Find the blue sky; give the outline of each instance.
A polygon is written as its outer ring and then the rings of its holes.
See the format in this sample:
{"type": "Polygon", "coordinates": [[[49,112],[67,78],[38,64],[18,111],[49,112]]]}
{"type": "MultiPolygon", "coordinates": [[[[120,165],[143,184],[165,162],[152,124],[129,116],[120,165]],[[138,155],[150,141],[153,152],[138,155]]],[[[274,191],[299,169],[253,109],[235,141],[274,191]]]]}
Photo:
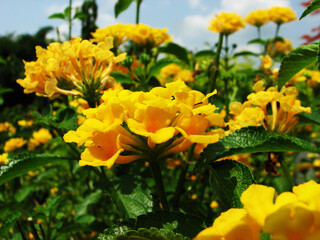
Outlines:
{"type": "MultiPolygon", "coordinates": [[[[144,0],[141,7],[141,13],[140,22],[154,27],[163,28],[168,28],[168,32],[172,37],[174,41],[186,47],[191,50],[198,50],[207,47],[203,44],[208,41],[212,46],[217,40],[219,35],[213,33],[206,29],[209,23],[210,19],[214,17],[214,14],[222,11],[231,12],[237,12],[244,17],[252,10],[267,8],[278,5],[292,7],[299,17],[304,9],[300,4],[302,0],[191,0],[144,0]]],[[[10,33],[18,34],[27,33],[34,34],[41,27],[48,26],[59,27],[60,32],[67,32],[67,26],[62,20],[56,19],[48,19],[49,15],[56,12],[62,12],[70,0],[0,0],[0,35],[4,35],[10,33]]],[[[134,23],[135,19],[135,3],[131,5],[129,9],[121,14],[116,20],[114,16],[114,5],[117,0],[96,0],[99,10],[97,23],[98,27],[102,28],[119,22],[124,23],[134,23]]],[[[300,21],[291,22],[282,26],[280,31],[280,35],[290,39],[295,47],[300,45],[303,41],[300,38],[301,35],[307,33],[314,27],[319,25],[320,16],[309,16],[300,21]]],[[[230,36],[230,43],[237,42],[240,48],[248,48],[245,42],[256,37],[256,29],[251,26],[247,26],[246,28],[230,36]]],[[[273,37],[275,28],[275,23],[270,23],[262,28],[262,37],[273,37]]],[[[80,22],[74,21],[73,36],[79,35],[80,29],[80,22]]],[[[80,6],[83,0],[73,0],[73,6],[80,6]]],[[[56,39],[56,34],[53,30],[49,36],[56,39]]],[[[248,47],[256,47],[252,45],[248,47]]]]}

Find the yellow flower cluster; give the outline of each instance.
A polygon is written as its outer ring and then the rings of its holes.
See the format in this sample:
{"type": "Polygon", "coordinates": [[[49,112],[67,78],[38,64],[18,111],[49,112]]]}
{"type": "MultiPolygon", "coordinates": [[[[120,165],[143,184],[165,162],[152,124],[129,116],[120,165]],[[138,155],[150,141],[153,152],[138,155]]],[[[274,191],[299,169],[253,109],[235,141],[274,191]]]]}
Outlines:
{"type": "Polygon", "coordinates": [[[246,16],[245,21],[249,24],[254,26],[259,27],[271,21],[270,18],[269,14],[269,10],[267,9],[260,9],[251,12],[246,16]]]}
{"type": "Polygon", "coordinates": [[[221,15],[216,14],[214,19],[211,20],[208,29],[216,33],[232,34],[233,33],[245,27],[246,25],[244,20],[241,16],[236,13],[231,13],[223,12],[219,14],[221,15]]]}
{"type": "Polygon", "coordinates": [[[271,235],[271,240],[316,240],[320,239],[320,203],[318,200],[320,197],[320,185],[313,181],[312,181],[293,187],[293,192],[284,192],[275,198],[275,190],[274,188],[256,184],[251,185],[248,189],[243,192],[240,199],[243,204],[243,209],[238,209],[232,208],[220,215],[214,222],[212,226],[204,230],[197,235],[193,240],[220,240],[224,239],[251,240],[261,240],[261,230],[266,233],[271,235]]]}
{"type": "Polygon", "coordinates": [[[48,142],[52,137],[52,136],[49,131],[50,130],[43,128],[41,128],[37,131],[33,132],[32,136],[33,137],[29,139],[28,145],[28,149],[31,150],[35,149],[35,148],[41,144],[44,144],[48,142]]]}
{"type": "Polygon", "coordinates": [[[272,7],[269,11],[270,20],[276,23],[277,24],[281,24],[289,22],[297,19],[295,12],[290,8],[286,7],[274,6],[276,7],[272,7]]]}
{"type": "Polygon", "coordinates": [[[273,43],[270,43],[267,47],[267,51],[270,56],[282,55],[287,54],[293,49],[292,42],[290,40],[286,39],[283,40],[285,41],[277,41],[273,43]]]}
{"type": "Polygon", "coordinates": [[[159,46],[165,42],[171,41],[171,37],[167,33],[167,29],[152,28],[152,27],[140,23],[135,25],[129,24],[118,24],[112,25],[102,29],[98,29],[92,34],[93,38],[91,41],[99,42],[104,41],[105,37],[110,36],[114,38],[114,43],[115,47],[117,47],[124,43],[129,39],[132,39],[134,42],[143,47],[150,48],[159,46]]]}
{"type": "Polygon", "coordinates": [[[299,72],[293,77],[290,79],[290,83],[292,84],[296,84],[300,82],[306,81],[307,83],[310,87],[314,87],[318,86],[319,83],[320,85],[320,72],[318,71],[306,69],[304,69],[299,72]]]}
{"type": "Polygon", "coordinates": [[[96,31],[92,33],[91,32],[92,37],[91,41],[96,42],[104,42],[105,38],[108,37],[113,37],[113,41],[114,47],[118,47],[122,44],[129,40],[129,36],[128,33],[132,26],[131,24],[123,24],[119,23],[117,24],[111,25],[105,28],[100,29],[96,29],[96,31]]]}
{"type": "Polygon", "coordinates": [[[4,152],[11,152],[15,150],[24,146],[27,142],[25,139],[21,138],[13,138],[9,139],[9,140],[5,142],[4,147],[4,152]]]}
{"type": "Polygon", "coordinates": [[[16,123],[20,126],[25,127],[31,127],[33,124],[33,120],[29,120],[21,119],[23,120],[20,120],[16,123]]]}
{"type": "Polygon", "coordinates": [[[114,64],[125,59],[125,53],[115,57],[110,50],[113,46],[113,41],[112,37],[105,38],[105,42],[101,42],[96,45],[88,41],[76,37],[69,41],[62,43],[55,42],[50,44],[46,50],[39,46],[36,47],[37,60],[30,62],[24,62],[25,66],[25,72],[26,78],[16,80],[24,89],[25,94],[34,92],[38,95],[51,97],[56,94],[75,95],[79,95],[79,92],[96,85],[101,90],[107,87],[107,85],[113,82],[109,75],[112,70],[114,64]]]}
{"type": "Polygon", "coordinates": [[[187,69],[183,69],[177,64],[169,64],[161,69],[159,79],[159,80],[162,86],[163,85],[166,83],[173,81],[181,80],[185,82],[193,82],[194,80],[194,78],[191,71],[187,69]]]}
{"type": "Polygon", "coordinates": [[[84,144],[86,148],[81,155],[80,165],[103,166],[110,168],[116,163],[126,163],[140,159],[149,161],[160,159],[172,154],[184,151],[190,147],[193,143],[213,143],[219,141],[219,134],[204,134],[209,127],[216,126],[224,126],[223,118],[217,113],[215,113],[216,107],[208,102],[208,98],[215,93],[205,96],[201,92],[188,88],[183,81],[177,81],[166,84],[166,87],[158,87],[154,88],[148,92],[132,92],[128,90],[116,91],[105,91],[102,97],[103,103],[96,108],[91,108],[84,111],[87,119],[84,122],[76,131],[69,131],[64,137],[65,142],[76,142],[79,146],[84,144]]]}
{"type": "Polygon", "coordinates": [[[300,100],[297,100],[298,90],[294,87],[289,87],[280,92],[275,87],[271,87],[264,91],[263,81],[258,81],[253,88],[257,93],[252,93],[246,98],[249,100],[243,103],[237,102],[230,103],[230,113],[234,115],[234,119],[230,120],[227,124],[232,132],[242,127],[263,125],[268,130],[286,134],[292,131],[298,123],[299,119],[296,115],[301,112],[311,113],[311,107],[302,107],[300,100]]]}
{"type": "Polygon", "coordinates": [[[0,123],[0,132],[8,132],[8,131],[14,134],[15,134],[16,130],[15,128],[11,123],[7,122],[2,122],[4,123],[0,123]]]}

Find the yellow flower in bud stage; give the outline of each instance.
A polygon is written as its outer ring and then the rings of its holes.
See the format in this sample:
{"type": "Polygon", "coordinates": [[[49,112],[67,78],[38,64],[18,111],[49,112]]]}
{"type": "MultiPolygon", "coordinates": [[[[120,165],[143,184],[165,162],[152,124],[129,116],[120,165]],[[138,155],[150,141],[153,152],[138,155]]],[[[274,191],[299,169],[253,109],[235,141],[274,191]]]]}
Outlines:
{"type": "Polygon", "coordinates": [[[46,144],[52,137],[52,136],[49,130],[44,128],[41,128],[37,131],[33,132],[32,137],[30,140],[29,138],[28,149],[34,149],[41,144],[46,144]]]}
{"type": "Polygon", "coordinates": [[[244,20],[241,16],[236,13],[231,13],[223,12],[219,14],[221,15],[216,14],[214,19],[211,20],[208,29],[216,33],[232,34],[233,33],[245,27],[246,25],[244,20]]]}
{"type": "Polygon", "coordinates": [[[94,37],[89,41],[96,42],[104,42],[105,38],[108,37],[113,37],[113,43],[115,48],[117,48],[124,43],[129,40],[129,33],[130,33],[133,26],[134,25],[128,24],[123,24],[119,23],[117,24],[111,25],[105,28],[100,29],[96,29],[96,31],[90,34],[94,37]]]}
{"type": "Polygon", "coordinates": [[[141,23],[133,26],[130,30],[129,36],[135,43],[143,47],[150,48],[157,47],[164,43],[165,42],[172,42],[171,38],[167,33],[167,28],[162,29],[158,28],[153,28],[147,25],[141,24],[141,23]]]}
{"type": "Polygon", "coordinates": [[[6,132],[8,131],[14,134],[16,133],[16,129],[15,128],[11,123],[7,122],[2,122],[4,123],[0,123],[0,132],[6,132]]]}
{"type": "Polygon", "coordinates": [[[112,37],[107,37],[104,42],[101,42],[96,45],[86,40],[79,38],[73,38],[72,40],[62,43],[53,42],[45,50],[39,46],[36,47],[37,60],[33,62],[25,62],[25,79],[18,79],[17,81],[24,89],[25,94],[34,92],[38,95],[51,97],[58,94],[73,95],[81,95],[80,92],[84,95],[91,95],[113,85],[114,80],[109,77],[115,63],[119,62],[125,59],[125,53],[115,57],[110,50],[113,46],[113,41],[112,37]]]}
{"type": "Polygon", "coordinates": [[[1,154],[0,155],[0,166],[1,166],[7,163],[8,161],[8,153],[6,152],[1,154]]]}
{"type": "Polygon", "coordinates": [[[21,138],[13,138],[9,139],[9,140],[5,142],[4,147],[4,152],[11,152],[15,150],[24,146],[27,142],[25,139],[21,138]]]}
{"type": "Polygon", "coordinates": [[[269,22],[270,22],[269,11],[268,9],[260,9],[258,10],[252,11],[246,16],[245,21],[249,24],[258,27],[260,27],[269,22]]]}
{"type": "Polygon", "coordinates": [[[297,20],[296,14],[295,13],[292,9],[287,7],[276,6],[271,8],[270,7],[269,12],[270,20],[276,23],[277,24],[281,24],[296,20],[297,20]]]}
{"type": "Polygon", "coordinates": [[[217,108],[213,105],[208,103],[208,98],[211,94],[206,96],[199,92],[191,89],[181,81],[166,84],[166,87],[157,87],[148,92],[132,92],[128,90],[112,91],[106,91],[102,97],[103,103],[96,108],[91,108],[84,111],[87,119],[84,122],[76,131],[70,131],[64,136],[65,142],[76,142],[80,147],[83,143],[86,148],[81,156],[80,165],[105,166],[109,168],[115,163],[127,163],[139,159],[148,161],[152,158],[161,159],[171,154],[181,152],[186,150],[194,143],[213,143],[219,140],[219,133],[211,134],[205,134],[208,128],[214,126],[224,126],[223,118],[219,114],[214,112],[217,108]],[[106,144],[111,142],[112,138],[112,144],[106,144]]]}

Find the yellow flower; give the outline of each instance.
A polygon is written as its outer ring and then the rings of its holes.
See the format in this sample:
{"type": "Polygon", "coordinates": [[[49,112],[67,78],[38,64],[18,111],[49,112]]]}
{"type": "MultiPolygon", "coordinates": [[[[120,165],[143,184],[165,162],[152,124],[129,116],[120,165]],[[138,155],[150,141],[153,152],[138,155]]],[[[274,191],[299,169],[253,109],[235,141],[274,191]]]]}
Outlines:
{"type": "Polygon", "coordinates": [[[271,57],[269,55],[263,56],[261,54],[260,58],[262,63],[261,65],[261,69],[262,69],[264,73],[268,74],[270,71],[272,64],[273,64],[272,61],[271,57]]]}
{"type": "Polygon", "coordinates": [[[219,134],[206,134],[207,129],[212,126],[223,126],[224,122],[220,115],[214,112],[217,108],[213,105],[208,103],[208,99],[212,94],[206,96],[199,92],[191,89],[185,85],[183,81],[177,81],[168,84],[164,87],[157,87],[148,92],[132,92],[128,90],[112,90],[104,92],[102,97],[103,103],[96,108],[91,108],[84,111],[86,119],[80,127],[75,131],[69,131],[64,137],[65,142],[75,142],[80,146],[84,144],[86,148],[81,156],[80,165],[105,166],[111,168],[114,163],[127,163],[139,159],[149,161],[151,158],[157,160],[165,157],[173,153],[181,152],[186,150],[194,143],[213,143],[219,140],[219,134]]]}
{"type": "Polygon", "coordinates": [[[21,138],[13,138],[9,139],[9,140],[5,142],[4,147],[4,152],[11,152],[15,150],[24,146],[27,142],[25,139],[21,138]]]}
{"type": "Polygon", "coordinates": [[[48,142],[52,137],[52,136],[49,131],[50,130],[44,129],[46,128],[42,128],[37,131],[33,132],[32,137],[30,140],[29,138],[28,149],[34,149],[41,144],[44,144],[48,142]]]}
{"type": "Polygon", "coordinates": [[[263,89],[260,81],[259,86],[255,86],[255,90],[261,90],[254,93],[252,93],[247,97],[248,101],[243,104],[239,103],[231,103],[230,108],[231,112],[229,112],[235,116],[227,124],[232,132],[242,127],[263,125],[268,130],[286,134],[294,130],[300,119],[295,115],[301,112],[311,113],[311,107],[302,107],[301,103],[298,99],[297,101],[298,91],[295,87],[284,88],[280,93],[275,87],[271,87],[265,91],[263,89]]]}
{"type": "Polygon", "coordinates": [[[113,46],[113,41],[112,37],[107,37],[104,42],[101,42],[96,45],[86,40],[79,38],[73,38],[72,40],[62,43],[53,42],[45,49],[39,46],[36,47],[37,60],[33,62],[24,62],[25,66],[25,79],[18,79],[17,82],[23,87],[25,93],[30,93],[34,92],[38,95],[50,97],[58,94],[73,95],[78,95],[83,94],[86,99],[97,93],[102,90],[113,85],[114,80],[109,77],[115,63],[119,62],[125,59],[125,53],[115,57],[110,50],[113,46]]]}
{"type": "Polygon", "coordinates": [[[8,161],[8,153],[6,152],[1,154],[0,155],[0,166],[6,164],[8,161]]]}
{"type": "Polygon", "coordinates": [[[245,20],[247,23],[257,27],[260,27],[265,24],[269,22],[270,20],[269,14],[269,10],[265,9],[260,9],[258,10],[252,11],[246,16],[245,20]]]}
{"type": "Polygon", "coordinates": [[[236,13],[231,13],[223,12],[219,14],[221,15],[216,14],[214,19],[211,20],[210,25],[208,29],[216,33],[217,33],[231,34],[245,27],[246,26],[245,22],[241,16],[236,13]]]}
{"type": "Polygon", "coordinates": [[[280,55],[281,56],[289,53],[293,48],[292,43],[290,40],[286,39],[283,40],[285,41],[280,41],[280,40],[273,42],[275,43],[270,43],[267,47],[267,51],[269,55],[273,57],[274,56],[280,55]]]}
{"type": "Polygon", "coordinates": [[[20,120],[16,123],[20,126],[25,127],[31,127],[33,124],[33,120],[26,120],[22,119],[24,120],[20,120]]]}
{"type": "Polygon", "coordinates": [[[11,123],[7,122],[2,122],[4,123],[0,123],[0,132],[6,132],[8,131],[14,134],[16,133],[16,129],[15,128],[11,123]]]}
{"type": "Polygon", "coordinates": [[[194,78],[191,71],[187,69],[183,69],[177,64],[169,64],[161,69],[159,79],[159,80],[162,86],[163,85],[166,83],[174,81],[181,80],[185,82],[193,82],[194,78]]]}
{"type": "Polygon", "coordinates": [[[146,25],[140,23],[133,26],[130,30],[129,36],[135,43],[143,47],[150,48],[156,47],[159,46],[165,42],[172,42],[171,37],[167,34],[167,30],[166,28],[162,29],[156,28],[151,28],[150,26],[146,25]]]}
{"type": "Polygon", "coordinates": [[[96,29],[96,31],[90,34],[94,37],[89,41],[96,42],[104,42],[105,38],[108,37],[113,37],[113,41],[114,47],[118,48],[121,44],[125,43],[129,38],[129,33],[130,33],[133,26],[134,25],[128,24],[123,24],[119,23],[117,24],[111,25],[105,28],[100,29],[96,29]]]}
{"type": "Polygon", "coordinates": [[[295,20],[297,20],[297,18],[294,11],[291,8],[285,7],[276,6],[269,9],[270,20],[278,24],[286,23],[295,20]]]}
{"type": "Polygon", "coordinates": [[[216,219],[211,227],[205,229],[198,234],[193,240],[260,240],[260,228],[258,224],[248,215],[247,211],[243,209],[238,209],[232,208],[227,211],[223,213],[216,219]]]}

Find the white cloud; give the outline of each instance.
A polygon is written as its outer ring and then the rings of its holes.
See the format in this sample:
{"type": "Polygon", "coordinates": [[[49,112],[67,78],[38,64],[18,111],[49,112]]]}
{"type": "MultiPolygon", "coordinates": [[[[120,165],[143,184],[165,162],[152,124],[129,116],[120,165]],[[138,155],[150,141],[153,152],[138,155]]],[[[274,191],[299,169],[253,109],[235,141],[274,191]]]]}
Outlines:
{"type": "Polygon", "coordinates": [[[105,13],[98,15],[97,22],[97,26],[100,28],[104,28],[110,25],[118,23],[117,22],[117,21],[114,16],[106,13],[105,13]]]}
{"type": "Polygon", "coordinates": [[[200,5],[200,1],[202,0],[188,0],[189,5],[193,8],[198,7],[200,5]]]}
{"type": "Polygon", "coordinates": [[[236,12],[243,16],[247,14],[251,11],[253,10],[269,8],[273,6],[280,6],[289,7],[290,5],[290,1],[288,0],[240,0],[242,1],[236,0],[221,0],[221,9],[218,11],[235,12],[236,12]]]}

